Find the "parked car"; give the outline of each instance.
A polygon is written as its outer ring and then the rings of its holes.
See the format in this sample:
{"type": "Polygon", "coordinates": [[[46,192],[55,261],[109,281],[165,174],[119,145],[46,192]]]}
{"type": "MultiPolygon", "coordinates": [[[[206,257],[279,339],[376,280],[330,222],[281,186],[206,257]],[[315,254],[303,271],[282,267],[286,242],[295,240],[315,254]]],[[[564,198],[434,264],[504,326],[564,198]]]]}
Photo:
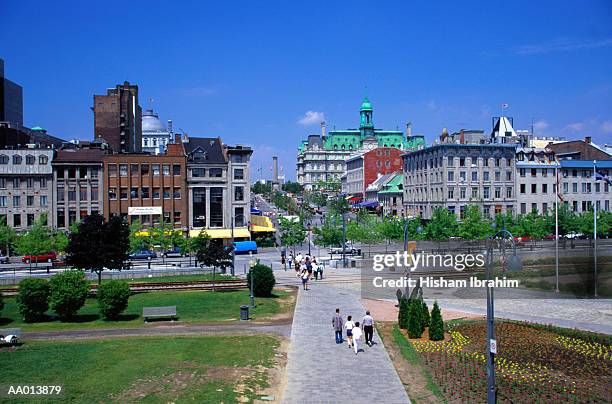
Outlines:
{"type": "Polygon", "coordinates": [[[148,250],[140,250],[129,254],[129,258],[134,260],[145,259],[151,259],[156,258],[156,256],[155,252],[148,250]]]}
{"type": "Polygon", "coordinates": [[[567,234],[566,233],[565,238],[570,239],[580,239],[584,237],[585,236],[581,233],[571,232],[567,234]]]}
{"type": "Polygon", "coordinates": [[[174,247],[170,249],[163,252],[163,256],[167,258],[172,257],[182,257],[188,255],[184,253],[183,253],[179,247],[174,247]]]}
{"type": "Polygon", "coordinates": [[[50,253],[46,253],[38,255],[26,255],[22,257],[22,261],[23,263],[40,262],[47,262],[51,263],[57,259],[57,256],[55,252],[48,252],[50,253]]]}
{"type": "Polygon", "coordinates": [[[0,264],[8,264],[9,262],[9,257],[4,255],[4,254],[0,252],[0,264]]]}
{"type": "Polygon", "coordinates": [[[237,241],[239,242],[234,242],[234,250],[235,254],[247,254],[251,252],[255,254],[257,253],[257,243],[254,241],[237,241]]]}
{"type": "MultiPolygon", "coordinates": [[[[345,245],[344,251],[346,254],[350,254],[353,255],[357,254],[361,251],[360,250],[356,248],[349,242],[348,241],[345,245]]],[[[338,246],[340,247],[334,247],[330,248],[330,254],[342,254],[343,250],[342,246],[338,246]]]]}

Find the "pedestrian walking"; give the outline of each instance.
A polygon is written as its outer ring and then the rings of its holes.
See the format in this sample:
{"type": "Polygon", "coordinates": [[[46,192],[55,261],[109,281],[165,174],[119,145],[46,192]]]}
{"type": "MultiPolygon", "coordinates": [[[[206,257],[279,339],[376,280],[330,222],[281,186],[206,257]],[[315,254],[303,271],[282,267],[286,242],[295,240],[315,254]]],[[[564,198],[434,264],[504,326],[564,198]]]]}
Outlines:
{"type": "Polygon", "coordinates": [[[306,290],[308,290],[308,285],[309,275],[307,270],[304,270],[302,273],[301,277],[303,285],[303,289],[306,290]]]}
{"type": "Polygon", "coordinates": [[[342,333],[343,325],[343,320],[341,316],[340,315],[340,310],[338,307],[335,314],[332,318],[332,327],[334,327],[336,344],[341,344],[343,341],[342,333]]]}
{"type": "Polygon", "coordinates": [[[318,266],[315,260],[313,259],[311,263],[312,267],[312,271],[314,275],[315,280],[318,280],[319,271],[318,270],[318,266]]]}
{"type": "Polygon", "coordinates": [[[372,336],[373,338],[374,321],[373,317],[370,315],[370,311],[366,311],[366,315],[363,317],[362,321],[363,325],[363,329],[365,336],[365,342],[370,348],[373,344],[372,336]]]}
{"type": "Polygon", "coordinates": [[[360,339],[362,335],[362,331],[360,328],[360,323],[356,321],[355,325],[352,330],[353,340],[353,344],[355,355],[357,355],[359,350],[360,339]]]}
{"type": "Polygon", "coordinates": [[[288,258],[287,262],[290,270],[292,268],[293,256],[293,254],[291,253],[290,252],[288,258]]]}
{"type": "Polygon", "coordinates": [[[352,346],[353,340],[353,336],[352,331],[355,325],[353,321],[352,320],[352,316],[348,315],[346,323],[345,321],[344,327],[346,330],[347,339],[348,343],[348,347],[351,348],[352,346]]]}
{"type": "Polygon", "coordinates": [[[309,277],[311,277],[313,272],[313,267],[309,257],[307,256],[305,259],[305,263],[306,269],[308,272],[309,277]]]}

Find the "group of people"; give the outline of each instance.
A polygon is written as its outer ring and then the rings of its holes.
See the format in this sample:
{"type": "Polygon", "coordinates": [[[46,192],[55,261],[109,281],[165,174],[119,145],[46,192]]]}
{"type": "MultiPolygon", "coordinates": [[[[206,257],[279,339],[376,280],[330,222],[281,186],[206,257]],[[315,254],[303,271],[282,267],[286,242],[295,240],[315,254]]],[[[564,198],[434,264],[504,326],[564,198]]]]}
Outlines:
{"type": "Polygon", "coordinates": [[[323,279],[323,267],[319,265],[315,256],[311,257],[307,254],[303,256],[300,252],[294,257],[291,252],[286,260],[290,269],[294,266],[297,277],[301,278],[304,290],[308,290],[308,281],[314,276],[315,280],[323,279]]]}
{"type": "Polygon", "coordinates": [[[346,322],[344,322],[340,314],[340,310],[338,307],[335,314],[332,318],[332,327],[334,328],[335,334],[336,344],[343,344],[343,329],[346,329],[346,335],[349,348],[353,348],[356,356],[360,350],[361,339],[362,335],[365,335],[365,342],[370,348],[373,344],[373,334],[374,320],[369,311],[367,311],[361,322],[354,322],[351,315],[349,315],[346,322]]]}

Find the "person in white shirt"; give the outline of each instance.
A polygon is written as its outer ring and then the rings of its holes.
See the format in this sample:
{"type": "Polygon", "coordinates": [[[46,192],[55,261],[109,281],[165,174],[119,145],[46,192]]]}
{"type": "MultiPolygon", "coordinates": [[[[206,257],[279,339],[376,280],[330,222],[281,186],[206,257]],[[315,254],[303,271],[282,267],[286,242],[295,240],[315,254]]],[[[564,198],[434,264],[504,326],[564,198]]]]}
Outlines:
{"type": "Polygon", "coordinates": [[[363,331],[365,335],[365,342],[370,348],[373,344],[373,339],[372,341],[373,334],[374,318],[370,315],[370,311],[366,311],[366,315],[364,316],[362,321],[363,327],[363,331]]]}
{"type": "Polygon", "coordinates": [[[356,322],[352,330],[353,347],[354,347],[355,354],[358,355],[357,354],[359,350],[360,339],[362,335],[362,331],[360,328],[360,323],[356,322]]]}
{"type": "Polygon", "coordinates": [[[355,325],[352,320],[352,316],[348,316],[344,326],[346,330],[347,339],[348,343],[348,347],[351,348],[352,346],[353,339],[352,334],[353,336],[352,331],[355,325]]]}

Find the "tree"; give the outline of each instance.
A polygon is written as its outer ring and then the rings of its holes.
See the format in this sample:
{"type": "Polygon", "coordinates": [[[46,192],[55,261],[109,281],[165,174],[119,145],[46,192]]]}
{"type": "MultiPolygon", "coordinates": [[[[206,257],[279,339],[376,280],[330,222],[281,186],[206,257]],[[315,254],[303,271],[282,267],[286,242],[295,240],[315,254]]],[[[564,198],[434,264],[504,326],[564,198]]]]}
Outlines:
{"type": "MultiPolygon", "coordinates": [[[[582,213],[575,222],[580,233],[584,233],[587,237],[592,238],[594,231],[594,214],[593,210],[591,210],[582,213]]],[[[599,238],[610,233],[610,229],[612,224],[612,220],[610,220],[610,213],[604,211],[598,210],[597,215],[597,234],[599,238]]]]}
{"type": "Polygon", "coordinates": [[[50,290],[50,304],[53,311],[63,320],[67,320],[72,318],[84,304],[90,289],[89,284],[86,279],[83,271],[77,270],[70,270],[55,274],[49,282],[50,290]]]}
{"type": "Polygon", "coordinates": [[[384,238],[389,242],[392,240],[403,240],[404,232],[404,221],[397,218],[384,217],[382,221],[377,224],[377,229],[380,235],[384,238]]]}
{"type": "Polygon", "coordinates": [[[18,294],[16,301],[20,312],[26,322],[33,322],[41,319],[49,307],[49,299],[50,291],[49,284],[45,279],[37,278],[26,278],[19,283],[18,294]]]}
{"type": "Polygon", "coordinates": [[[145,236],[144,233],[144,227],[139,220],[134,220],[129,227],[129,251],[132,252],[148,249],[150,248],[151,244],[150,234],[145,236]]]}
{"type": "Polygon", "coordinates": [[[421,316],[422,322],[422,328],[429,327],[430,323],[430,315],[428,307],[425,301],[422,301],[422,312],[421,316]]]}
{"type": "Polygon", "coordinates": [[[341,196],[336,196],[338,197],[333,198],[328,201],[328,205],[331,213],[334,213],[341,216],[346,213],[350,211],[350,206],[348,202],[345,198],[341,196]]]}
{"type": "Polygon", "coordinates": [[[322,206],[326,206],[327,202],[327,195],[321,192],[317,191],[310,191],[303,194],[303,201],[306,203],[314,205],[318,208],[321,208],[322,206]]]}
{"type": "Polygon", "coordinates": [[[15,243],[15,249],[18,254],[23,255],[40,255],[52,252],[55,245],[54,238],[52,233],[46,224],[47,220],[45,215],[41,215],[39,219],[35,221],[33,225],[28,232],[18,237],[15,243]]]}
{"type": "Polygon", "coordinates": [[[302,220],[291,220],[280,216],[279,221],[279,227],[280,237],[282,245],[292,249],[295,254],[295,246],[303,242],[307,235],[306,229],[304,228],[302,220]]]}
{"type": "Polygon", "coordinates": [[[194,244],[197,260],[203,266],[215,268],[220,268],[223,272],[232,265],[232,249],[224,246],[218,242],[210,238],[210,237],[203,229],[195,239],[194,244]]]}
{"type": "Polygon", "coordinates": [[[110,320],[115,319],[127,308],[130,295],[131,295],[130,287],[127,282],[119,280],[110,280],[98,288],[96,295],[100,312],[105,320],[110,320]]]}
{"type": "Polygon", "coordinates": [[[341,225],[337,224],[336,216],[333,221],[331,217],[332,216],[328,216],[324,224],[318,228],[314,228],[313,233],[314,233],[314,237],[313,241],[315,245],[322,246],[337,246],[341,245],[342,241],[342,230],[341,225]]]}
{"type": "Polygon", "coordinates": [[[92,214],[84,218],[79,224],[76,231],[70,235],[69,243],[66,249],[66,260],[68,264],[76,268],[94,272],[98,275],[98,284],[101,283],[102,272],[107,269],[114,269],[121,270],[128,267],[128,247],[130,243],[130,231],[126,222],[120,216],[112,216],[107,223],[100,214],[92,214]]]}
{"type": "Polygon", "coordinates": [[[272,184],[270,183],[263,183],[259,181],[258,180],[251,188],[252,192],[256,194],[270,194],[272,191],[272,184]]]}
{"type": "Polygon", "coordinates": [[[439,341],[444,340],[444,323],[442,318],[440,309],[437,302],[435,300],[433,308],[431,312],[431,317],[429,329],[429,339],[433,341],[439,341]]]}
{"type": "Polygon", "coordinates": [[[253,288],[254,296],[259,297],[271,297],[273,289],[275,285],[276,281],[271,267],[258,263],[251,269],[247,275],[247,283],[250,287],[251,283],[251,277],[253,277],[253,288]]]}
{"type": "Polygon", "coordinates": [[[399,301],[398,326],[402,329],[408,329],[409,311],[410,303],[409,299],[404,296],[402,296],[399,301]]]}
{"type": "Polygon", "coordinates": [[[14,247],[14,244],[17,238],[17,235],[14,229],[6,224],[6,216],[0,216],[0,249],[4,249],[6,256],[9,256],[11,251],[14,247]]]}
{"type": "Polygon", "coordinates": [[[283,191],[295,194],[301,194],[303,189],[302,185],[296,182],[288,181],[282,185],[282,189],[283,191]]]}
{"type": "Polygon", "coordinates": [[[520,216],[518,220],[518,225],[520,229],[519,234],[521,236],[526,236],[532,238],[532,247],[536,240],[541,240],[547,233],[547,222],[545,217],[540,215],[535,211],[533,211],[528,214],[520,216]]]}
{"type": "Polygon", "coordinates": [[[558,221],[559,235],[566,235],[570,233],[576,229],[576,224],[577,220],[574,212],[570,210],[568,206],[564,204],[560,204],[558,210],[558,221]]]}
{"type": "Polygon", "coordinates": [[[459,226],[459,236],[467,240],[480,240],[489,236],[491,232],[491,227],[489,221],[484,218],[478,206],[470,205],[465,211],[464,216],[459,226]]]}
{"type": "Polygon", "coordinates": [[[425,229],[426,236],[430,239],[440,241],[448,240],[451,237],[457,234],[457,223],[455,214],[444,208],[439,207],[434,210],[431,218],[425,229]]]}
{"type": "Polygon", "coordinates": [[[420,299],[412,299],[409,306],[408,313],[408,327],[407,329],[409,338],[420,338],[423,332],[423,321],[421,317],[422,315],[422,305],[420,299]]]}
{"type": "Polygon", "coordinates": [[[4,303],[2,291],[0,291],[0,315],[5,305],[4,303]]]}

